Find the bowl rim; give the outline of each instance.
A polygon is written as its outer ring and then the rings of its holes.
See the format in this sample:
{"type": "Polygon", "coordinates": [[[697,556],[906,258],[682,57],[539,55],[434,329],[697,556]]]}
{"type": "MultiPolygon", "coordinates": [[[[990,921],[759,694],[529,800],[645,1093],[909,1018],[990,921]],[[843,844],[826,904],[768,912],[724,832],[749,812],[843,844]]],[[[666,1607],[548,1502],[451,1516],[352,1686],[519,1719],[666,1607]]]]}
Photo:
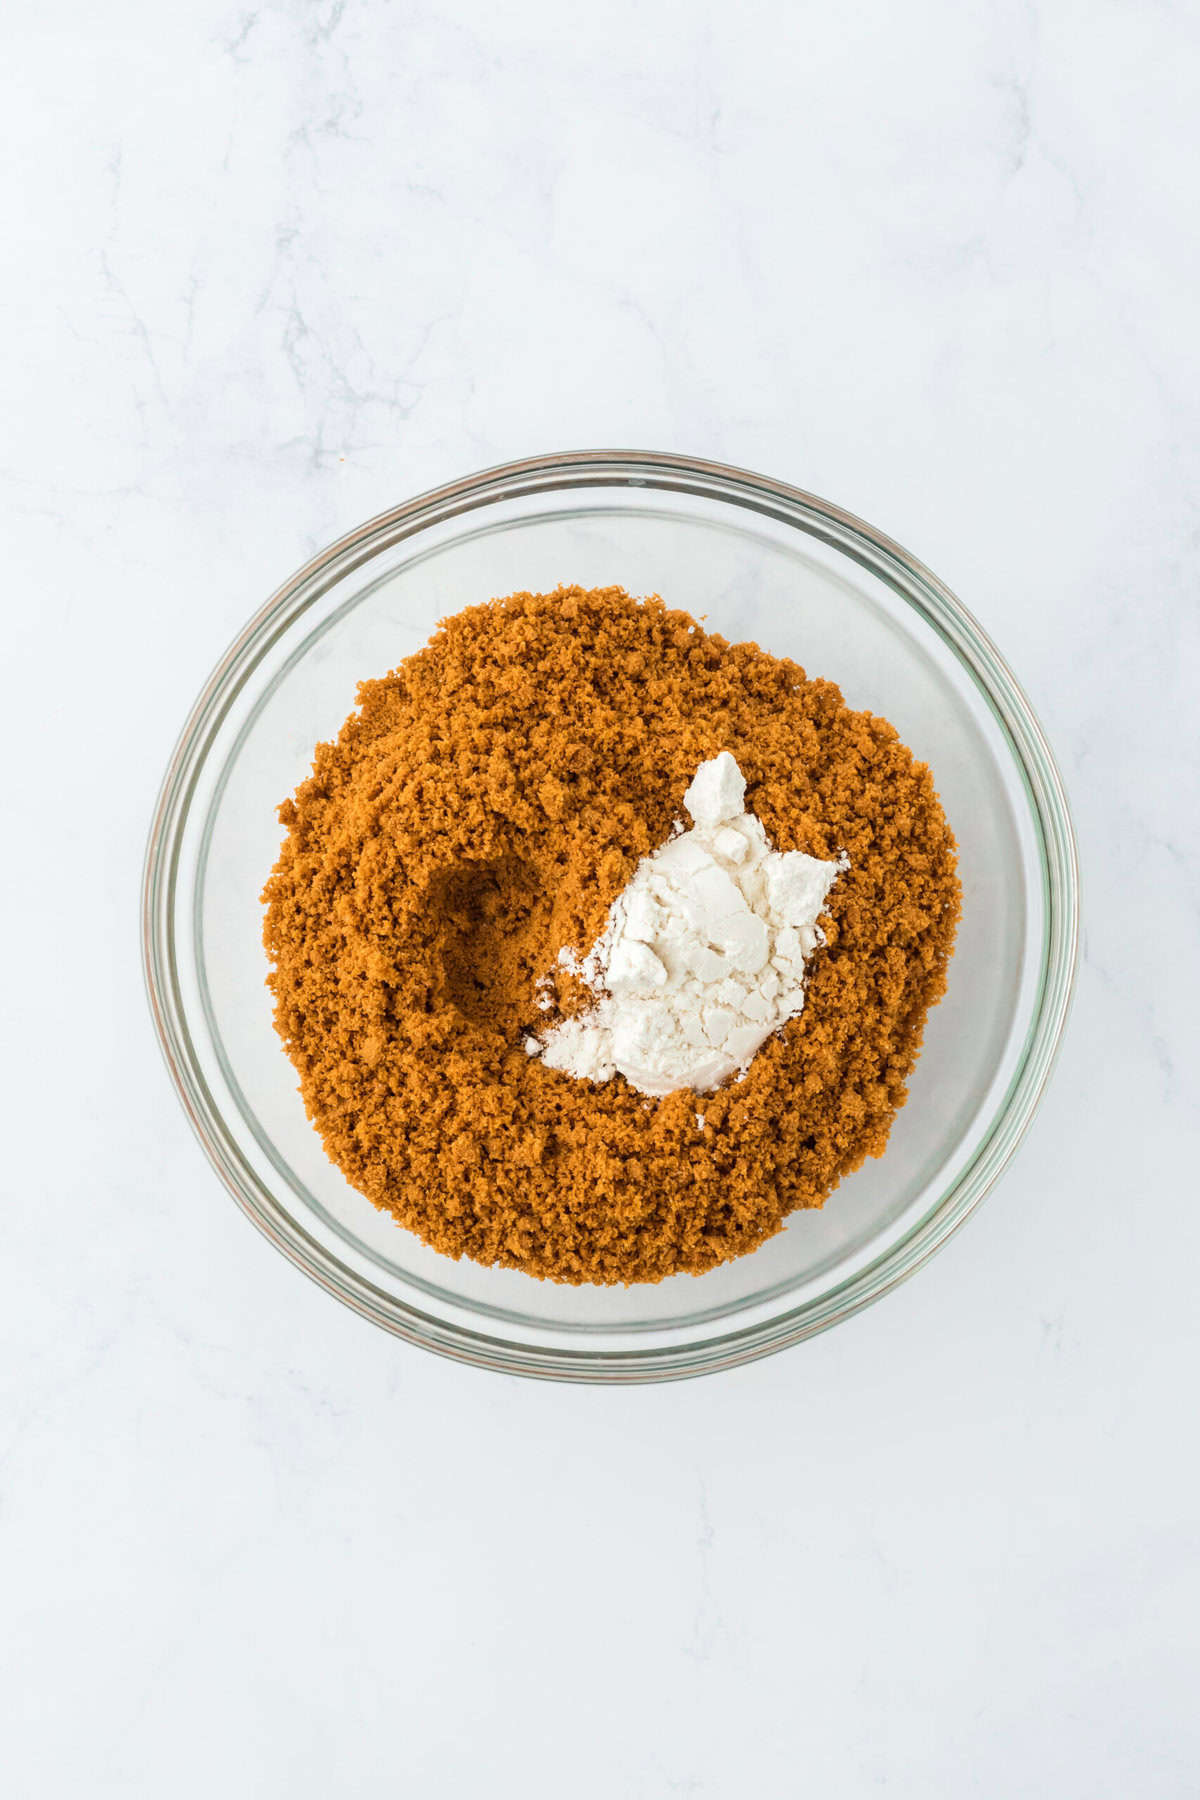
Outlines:
{"type": "Polygon", "coordinates": [[[209,1161],[241,1210],[292,1263],[351,1309],[411,1343],[468,1364],[526,1376],[609,1384],[686,1378],[755,1360],[829,1328],[873,1303],[917,1271],[964,1223],[1010,1162],[1032,1122],[1058,1056],[1072,1000],[1079,947],[1079,872],[1075,836],[1062,779],[1040,723],[1009,666],[973,615],[944,583],[896,542],[845,509],[794,486],[729,465],[679,454],[626,450],[585,450],[547,454],[495,466],[424,492],[364,522],[322,550],[282,583],[235,638],[206,681],[179,734],[157,796],[144,861],[141,916],[143,979],[159,1045],[182,1107],[209,1161]],[[976,1151],[924,1217],[879,1256],[828,1292],[745,1328],[732,1323],[693,1343],[612,1350],[517,1343],[427,1314],[346,1266],[306,1230],[238,1157],[194,1052],[176,977],[175,902],[180,856],[192,798],[222,720],[263,646],[347,573],[404,537],[496,501],[563,489],[601,486],[651,488],[723,500],[765,513],[832,544],[885,580],[947,643],[983,695],[1007,742],[1030,804],[1041,864],[1047,930],[1033,1016],[1009,1087],[976,1151]]]}

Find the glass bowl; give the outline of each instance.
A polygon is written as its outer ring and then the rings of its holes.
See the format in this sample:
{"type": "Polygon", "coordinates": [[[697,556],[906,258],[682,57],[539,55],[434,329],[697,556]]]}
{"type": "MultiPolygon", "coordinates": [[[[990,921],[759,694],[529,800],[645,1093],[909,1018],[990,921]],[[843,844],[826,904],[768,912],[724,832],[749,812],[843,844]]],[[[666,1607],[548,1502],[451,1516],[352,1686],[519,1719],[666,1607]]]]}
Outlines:
{"type": "Polygon", "coordinates": [[[183,1105],[212,1164],[246,1214],[299,1268],[358,1312],[416,1344],[487,1368],[569,1380],[624,1382],[691,1376],[768,1354],[847,1318],[915,1271],[967,1217],[1011,1158],[1040,1100],[1067,1017],[1077,944],[1078,880],[1072,829],[1060,779],[1038,721],[999,653],[952,593],[899,546],[837,507],[762,476],[682,457],[632,452],[588,452],[533,458],[472,476],[398,506],[347,535],[290,578],[248,625],[209,678],[182,733],[163,784],[148,845],[143,916],[146,981],[157,1031],[183,1105]],[[886,1153],[844,1181],[821,1211],[800,1212],[763,1248],[715,1271],[626,1288],[562,1286],[442,1257],[370,1205],[326,1158],[272,1025],[258,898],[282,840],[275,807],[308,773],[315,743],[336,736],[363,677],[382,675],[424,644],[442,616],[511,590],[550,590],[563,581],[659,594],[733,640],[750,639],[839,684],[849,705],[883,713],[932,772],[959,846],[964,910],[946,999],[930,1013],[923,1050],[886,1153]]]}

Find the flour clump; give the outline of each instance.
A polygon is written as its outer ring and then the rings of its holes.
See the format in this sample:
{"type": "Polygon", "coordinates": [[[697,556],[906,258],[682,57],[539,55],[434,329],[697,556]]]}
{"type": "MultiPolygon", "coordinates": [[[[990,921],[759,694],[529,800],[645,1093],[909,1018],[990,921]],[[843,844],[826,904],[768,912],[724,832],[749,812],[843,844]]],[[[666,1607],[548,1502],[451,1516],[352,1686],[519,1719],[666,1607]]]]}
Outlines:
{"type": "Polygon", "coordinates": [[[681,830],[643,859],[609,911],[604,930],[585,958],[564,949],[559,960],[597,995],[595,1004],[525,1043],[547,1068],[599,1083],[619,1074],[644,1095],[661,1096],[686,1088],[709,1093],[746,1068],[765,1040],[804,1008],[804,963],[825,939],[817,922],[833,883],[847,861],[823,861],[796,851],[774,851],[759,820],[744,808],[745,781],[733,756],[727,750],[700,766],[683,799],[693,828],[681,830]]]}

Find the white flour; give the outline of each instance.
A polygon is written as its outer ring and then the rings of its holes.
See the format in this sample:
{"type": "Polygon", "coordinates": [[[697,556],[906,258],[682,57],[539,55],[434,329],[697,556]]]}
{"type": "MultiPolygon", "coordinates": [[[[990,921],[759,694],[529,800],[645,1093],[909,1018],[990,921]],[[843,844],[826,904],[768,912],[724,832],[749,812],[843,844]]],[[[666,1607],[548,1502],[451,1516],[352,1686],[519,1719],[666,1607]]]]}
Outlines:
{"type": "Polygon", "coordinates": [[[630,881],[610,909],[603,933],[583,961],[565,949],[559,961],[582,976],[598,997],[594,1007],[525,1042],[530,1054],[541,1054],[544,1065],[581,1079],[604,1082],[618,1072],[644,1094],[659,1096],[684,1088],[708,1093],[745,1069],[766,1038],[803,1009],[805,960],[824,939],[817,922],[830,888],[847,861],[822,861],[798,852],[778,853],[771,848],[760,821],[743,809],[745,782],[732,755],[724,752],[700,767],[684,798],[694,829],[678,833],[639,863],[630,881]]]}

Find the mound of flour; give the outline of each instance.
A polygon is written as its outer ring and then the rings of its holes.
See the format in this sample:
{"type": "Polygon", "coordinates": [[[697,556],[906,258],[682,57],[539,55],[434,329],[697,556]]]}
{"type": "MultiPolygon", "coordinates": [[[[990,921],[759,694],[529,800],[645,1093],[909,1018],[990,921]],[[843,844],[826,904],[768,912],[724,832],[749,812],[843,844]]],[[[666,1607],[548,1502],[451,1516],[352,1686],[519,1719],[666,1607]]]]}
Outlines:
{"type": "Polygon", "coordinates": [[[683,1088],[708,1093],[745,1069],[766,1038],[803,1009],[805,961],[824,940],[817,922],[835,878],[849,864],[772,850],[761,823],[744,808],[745,781],[733,756],[726,752],[701,765],[683,800],[693,823],[643,859],[610,909],[603,933],[584,959],[565,949],[559,962],[581,976],[597,995],[596,1005],[525,1043],[548,1067],[598,1083],[619,1073],[643,1094],[661,1096],[683,1088]]]}

